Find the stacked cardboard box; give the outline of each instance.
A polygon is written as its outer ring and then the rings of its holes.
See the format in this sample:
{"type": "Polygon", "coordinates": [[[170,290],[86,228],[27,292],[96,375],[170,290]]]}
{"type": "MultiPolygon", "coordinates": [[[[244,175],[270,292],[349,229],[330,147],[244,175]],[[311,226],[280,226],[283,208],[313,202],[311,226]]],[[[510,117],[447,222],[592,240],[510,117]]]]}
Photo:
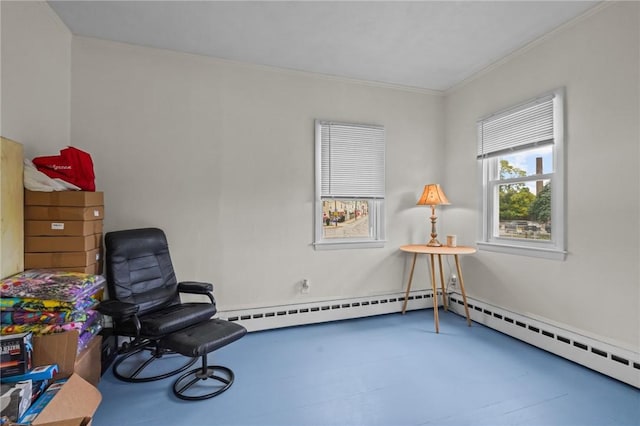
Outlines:
{"type": "Polygon", "coordinates": [[[93,274],[102,274],[102,240],[104,209],[104,192],[71,191],[49,192],[36,192],[27,190],[24,197],[25,201],[24,218],[25,250],[24,269],[44,268],[93,274]]]}
{"type": "MultiPolygon", "coordinates": [[[[21,376],[2,375],[3,398],[10,406],[2,405],[2,414],[8,416],[13,422],[18,412],[21,423],[40,424],[51,426],[84,426],[90,423],[90,419],[102,399],[100,393],[96,388],[100,379],[100,353],[101,339],[99,335],[82,351],[78,353],[79,336],[77,330],[43,336],[33,336],[31,345],[31,333],[29,333],[29,351],[24,350],[22,355],[33,361],[33,369],[21,376]],[[11,384],[27,384],[31,385],[38,383],[53,384],[37,399],[33,400],[35,389],[12,391],[11,384]],[[60,391],[54,394],[48,391],[55,388],[60,391]],[[20,395],[20,399],[12,398],[20,395]],[[65,381],[53,383],[59,380],[65,381]]],[[[3,348],[17,346],[7,340],[8,336],[3,336],[3,348]]]]}
{"type": "Polygon", "coordinates": [[[101,395],[97,388],[100,377],[100,352],[101,340],[100,336],[95,337],[86,349],[78,353],[79,334],[76,330],[67,332],[33,337],[33,364],[37,367],[50,367],[55,366],[57,371],[53,376],[54,383],[37,399],[32,403],[32,407],[23,415],[23,422],[34,425],[59,426],[88,426],[91,422],[91,417],[95,412],[101,401],[101,395]],[[58,392],[48,392],[54,389],[58,392]]]}

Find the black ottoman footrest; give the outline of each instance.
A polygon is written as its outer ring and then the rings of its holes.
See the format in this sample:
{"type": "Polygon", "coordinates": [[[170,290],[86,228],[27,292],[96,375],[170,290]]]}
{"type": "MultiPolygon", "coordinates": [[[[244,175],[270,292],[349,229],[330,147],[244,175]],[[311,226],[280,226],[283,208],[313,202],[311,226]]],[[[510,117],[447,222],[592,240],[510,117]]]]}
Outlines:
{"type": "Polygon", "coordinates": [[[211,398],[227,390],[232,384],[234,380],[234,373],[227,367],[207,365],[207,355],[212,352],[233,342],[244,336],[248,332],[242,325],[219,319],[211,319],[205,322],[184,329],[164,337],[161,342],[161,346],[186,356],[202,358],[202,367],[187,372],[181,376],[174,382],[173,391],[177,397],[186,400],[199,400],[211,398]],[[211,379],[221,384],[214,387],[214,391],[206,394],[190,395],[186,391],[198,382],[211,379]]]}

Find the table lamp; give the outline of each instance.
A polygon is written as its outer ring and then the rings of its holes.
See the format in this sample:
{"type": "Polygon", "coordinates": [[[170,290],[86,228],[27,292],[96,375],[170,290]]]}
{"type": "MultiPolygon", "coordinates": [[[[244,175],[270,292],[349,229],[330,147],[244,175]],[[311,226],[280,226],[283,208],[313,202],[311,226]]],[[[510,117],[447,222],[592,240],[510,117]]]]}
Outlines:
{"type": "Polygon", "coordinates": [[[439,184],[426,184],[422,195],[416,205],[427,205],[431,206],[431,214],[430,218],[432,226],[431,229],[431,239],[427,244],[427,246],[434,247],[439,247],[443,245],[437,240],[436,223],[437,218],[435,214],[435,205],[449,205],[450,203],[439,184]]]}

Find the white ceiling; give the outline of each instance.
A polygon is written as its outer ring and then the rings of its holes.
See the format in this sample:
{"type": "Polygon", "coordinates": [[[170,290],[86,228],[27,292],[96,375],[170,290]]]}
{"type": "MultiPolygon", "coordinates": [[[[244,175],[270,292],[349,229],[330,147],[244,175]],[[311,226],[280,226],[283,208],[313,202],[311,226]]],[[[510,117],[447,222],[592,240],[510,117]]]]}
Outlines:
{"type": "Polygon", "coordinates": [[[592,7],[599,2],[568,1],[320,1],[55,1],[48,2],[73,34],[198,54],[250,63],[433,90],[446,90],[592,7]]]}

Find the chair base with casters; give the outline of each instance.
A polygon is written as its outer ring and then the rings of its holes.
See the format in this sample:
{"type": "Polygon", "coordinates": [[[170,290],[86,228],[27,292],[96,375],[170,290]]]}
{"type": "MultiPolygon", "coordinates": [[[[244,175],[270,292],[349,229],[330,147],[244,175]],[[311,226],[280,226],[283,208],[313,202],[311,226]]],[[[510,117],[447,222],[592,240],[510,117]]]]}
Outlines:
{"type": "Polygon", "coordinates": [[[220,394],[230,388],[235,378],[232,370],[226,367],[218,366],[211,366],[207,364],[207,355],[212,352],[243,337],[248,332],[242,325],[219,319],[211,319],[205,322],[195,325],[171,334],[161,340],[161,346],[189,357],[200,357],[202,361],[202,366],[185,373],[174,382],[173,391],[178,398],[185,400],[201,400],[211,398],[220,394]],[[203,385],[209,392],[192,395],[188,392],[196,384],[203,385]],[[210,382],[214,385],[209,386],[210,382]]]}
{"type": "MultiPolygon", "coordinates": [[[[113,365],[112,370],[115,377],[120,380],[132,383],[149,382],[166,378],[182,372],[190,367],[196,362],[198,357],[191,357],[177,366],[168,360],[164,363],[163,368],[157,368],[163,363],[155,362],[163,358],[169,358],[177,352],[161,345],[158,336],[168,335],[173,332],[181,330],[178,326],[185,321],[188,325],[204,323],[216,313],[215,303],[188,303],[175,305],[147,314],[141,318],[131,314],[127,309],[135,310],[135,305],[113,300],[106,300],[97,307],[100,312],[110,316],[129,315],[127,321],[120,321],[118,325],[121,336],[134,339],[122,345],[118,352],[120,356],[113,365]]],[[[201,285],[206,289],[206,283],[201,285]]]]}
{"type": "Polygon", "coordinates": [[[186,363],[182,363],[180,366],[161,373],[150,376],[139,376],[152,362],[171,355],[176,355],[176,352],[153,345],[150,341],[149,343],[130,348],[125,346],[120,353],[122,355],[115,362],[112,367],[113,376],[120,380],[131,383],[138,383],[155,381],[170,377],[180,373],[192,366],[199,359],[195,357],[187,360],[186,363]],[[146,351],[150,352],[149,356],[145,361],[140,364],[136,364],[137,366],[133,372],[126,373],[122,370],[121,365],[126,364],[126,361],[146,351]]]}

